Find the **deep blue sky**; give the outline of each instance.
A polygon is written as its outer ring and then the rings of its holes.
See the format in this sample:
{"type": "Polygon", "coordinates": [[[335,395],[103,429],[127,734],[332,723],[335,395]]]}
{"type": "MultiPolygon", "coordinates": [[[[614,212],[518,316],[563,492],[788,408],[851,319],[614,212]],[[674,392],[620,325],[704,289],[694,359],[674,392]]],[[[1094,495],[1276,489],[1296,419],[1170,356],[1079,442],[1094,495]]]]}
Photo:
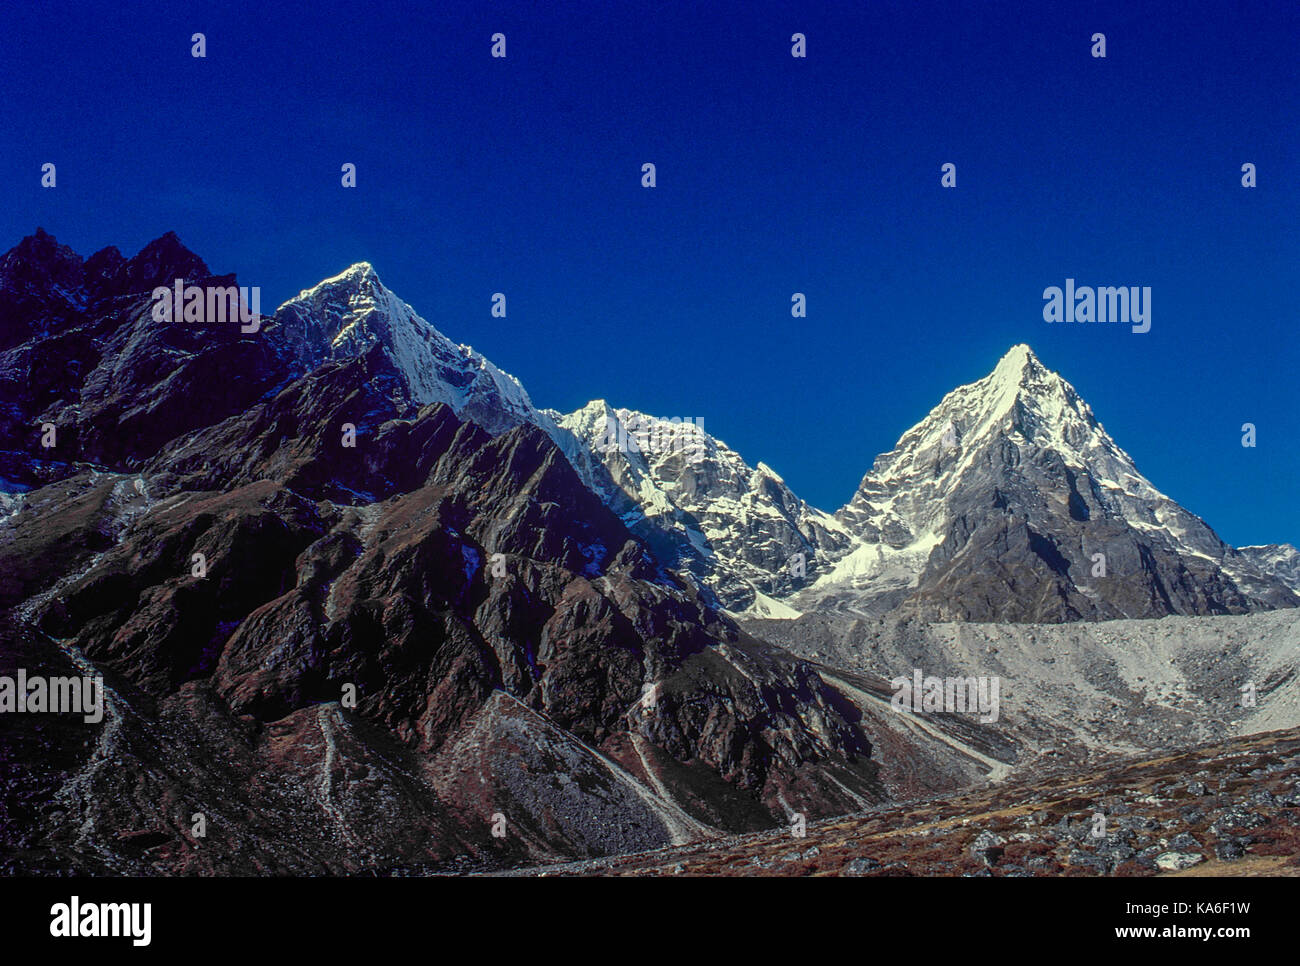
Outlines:
{"type": "Polygon", "coordinates": [[[245,4],[25,4],[8,5],[0,39],[0,251],[41,225],[85,255],[112,243],[128,254],[171,229],[219,272],[234,271],[273,305],[358,260],[372,261],[384,282],[450,337],[473,345],[524,382],[536,404],[568,410],[596,397],[665,416],[693,416],[749,459],[770,463],[803,497],[829,510],[847,501],[870,462],[954,386],[983,376],[1010,345],[1024,341],[1076,386],[1149,479],[1237,544],[1299,540],[1300,410],[1296,401],[1300,312],[1300,3],[933,3],[910,0],[805,4],[647,2],[288,4],[245,4]],[[1041,291],[1071,276],[1083,283],[1152,286],[1153,329],[1043,322],[1041,291]],[[39,187],[40,164],[58,164],[58,188],[39,187]],[[508,319],[490,318],[492,292],[508,294],[508,319]],[[358,189],[339,186],[342,162],[358,164],[358,189]],[[958,165],[958,188],[940,189],[940,164],[958,165]],[[808,294],[808,319],[790,318],[790,295],[808,294]],[[808,35],[808,59],[790,57],[792,32],[808,35]],[[488,56],[493,32],[507,34],[507,59],[488,56]],[[658,188],[640,187],[642,162],[658,165],[658,188]],[[207,33],[207,59],[190,57],[192,32],[207,33]],[[1092,32],[1107,34],[1107,59],[1089,56],[1092,32]],[[1240,187],[1240,166],[1257,164],[1259,187],[1240,187]],[[1258,425],[1258,448],[1239,445],[1245,421],[1258,425]]]}

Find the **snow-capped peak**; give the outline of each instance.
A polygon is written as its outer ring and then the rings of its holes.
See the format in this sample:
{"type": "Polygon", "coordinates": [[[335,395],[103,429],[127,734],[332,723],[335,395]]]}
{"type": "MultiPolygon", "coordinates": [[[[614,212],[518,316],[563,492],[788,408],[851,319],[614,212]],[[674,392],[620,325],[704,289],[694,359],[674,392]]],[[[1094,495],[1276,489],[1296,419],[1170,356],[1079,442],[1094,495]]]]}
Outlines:
{"type": "Polygon", "coordinates": [[[301,363],[310,368],[326,361],[358,357],[379,343],[408,385],[413,403],[420,405],[442,402],[494,434],[528,421],[551,432],[555,429],[549,418],[537,411],[519,381],[470,347],[452,342],[383,285],[371,263],[362,261],[304,291],[278,308],[275,321],[301,363]]]}
{"type": "Polygon", "coordinates": [[[1002,356],[994,370],[994,375],[1005,379],[1010,376],[1017,378],[1028,367],[1041,364],[1031,348],[1026,343],[1020,343],[1013,346],[1002,356]]]}
{"type": "Polygon", "coordinates": [[[1005,353],[988,376],[950,391],[925,418],[902,435],[892,451],[878,457],[852,502],[839,513],[870,533],[892,533],[894,543],[922,543],[927,554],[947,520],[946,495],[952,493],[970,473],[987,470],[990,448],[1010,444],[1024,453],[1046,451],[1073,470],[1093,472],[1100,484],[1151,499],[1165,499],[1137,470],[1130,458],[1108,435],[1087,404],[1061,376],[1045,367],[1027,344],[1017,344],[1005,353]]]}
{"type": "Polygon", "coordinates": [[[1056,449],[1075,465],[1095,458],[1125,465],[1112,467],[1118,472],[1129,472],[1139,481],[1130,458],[1109,437],[1085,401],[1059,374],[1046,368],[1026,344],[1013,345],[986,377],[950,391],[926,418],[902,435],[892,451],[878,457],[871,473],[879,479],[903,479],[919,471],[929,475],[941,473],[955,477],[968,470],[980,444],[1001,437],[1056,449]]]}
{"type": "Polygon", "coordinates": [[[309,302],[320,297],[322,293],[338,285],[379,284],[378,276],[370,262],[362,261],[353,264],[337,275],[323,279],[314,286],[300,291],[297,296],[288,300],[278,308],[282,309],[297,303],[309,302]]]}
{"type": "Polygon", "coordinates": [[[668,420],[596,400],[567,415],[553,414],[568,439],[560,444],[581,477],[640,536],[647,540],[670,566],[692,571],[730,611],[763,616],[799,616],[774,598],[814,578],[822,548],[843,549],[850,539],[836,519],[799,499],[772,468],[761,462],[752,467],[724,442],[705,431],[698,420],[668,420]]]}
{"type": "Polygon", "coordinates": [[[1179,608],[1248,607],[1251,594],[1268,601],[1285,599],[1199,519],[1153,487],[1106,431],[1070,383],[1043,365],[1027,345],[1013,345],[986,377],[953,390],[922,420],[902,435],[893,450],[878,457],[850,503],[836,515],[859,542],[792,603],[799,609],[829,605],[876,614],[899,604],[925,582],[933,610],[943,614],[954,583],[978,586],[979,603],[967,602],[960,614],[1001,613],[993,603],[1008,591],[997,583],[1006,575],[1007,588],[1035,585],[1038,604],[1026,605],[1024,614],[1143,616],[1179,608]],[[1208,574],[1205,585],[1174,602],[1167,584],[1182,579],[1171,563],[1150,591],[1132,591],[1149,577],[1155,559],[1193,561],[1208,574]],[[1128,581],[1099,582],[1093,574],[1098,549],[1128,581]],[[1099,603],[1099,585],[1110,598],[1099,603]]]}

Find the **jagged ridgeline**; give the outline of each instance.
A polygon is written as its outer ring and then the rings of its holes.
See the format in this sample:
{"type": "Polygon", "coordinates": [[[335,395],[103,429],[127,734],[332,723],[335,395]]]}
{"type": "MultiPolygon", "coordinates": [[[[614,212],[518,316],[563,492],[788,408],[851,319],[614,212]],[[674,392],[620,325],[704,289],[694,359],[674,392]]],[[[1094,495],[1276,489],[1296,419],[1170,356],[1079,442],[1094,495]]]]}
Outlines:
{"type": "Polygon", "coordinates": [[[6,514],[0,534],[0,607],[6,608],[4,660],[19,665],[81,664],[106,676],[104,725],[91,734],[14,726],[6,768],[56,755],[63,771],[22,773],[23,793],[7,796],[1,820],[18,868],[51,871],[340,871],[442,867],[455,861],[495,864],[631,850],[839,812],[885,797],[858,714],[805,663],[742,633],[691,580],[680,576],[584,483],[554,439],[570,441],[512,379],[471,350],[448,341],[358,265],[289,301],[250,333],[237,324],[159,323],[151,306],[156,286],[227,284],[169,234],[127,260],[112,250],[83,259],[40,232],[0,260],[6,436],[18,444],[4,456],[6,514]],[[201,849],[189,832],[195,813],[208,818],[201,849]],[[511,833],[496,837],[498,815],[511,833]]]}
{"type": "Polygon", "coordinates": [[[806,504],[762,461],[752,466],[693,418],[666,420],[596,401],[568,415],[536,407],[518,380],[424,321],[361,262],[305,291],[253,325],[241,315],[159,314],[157,292],[241,288],[167,234],[128,259],[112,247],[84,259],[41,230],[0,258],[0,596],[3,675],[19,667],[106,675],[103,723],[41,729],[19,715],[6,731],[0,829],[9,867],[27,871],[308,872],[445,868],[612,854],[853,811],[872,803],[977,781],[1015,759],[1017,738],[967,721],[900,729],[877,680],[831,671],[747,633],[732,618],[889,617],[1011,622],[1244,613],[1296,606],[1297,554],[1287,545],[1235,550],[1145,480],[1067,383],[1018,345],[985,378],[956,390],[874,464],[851,501],[833,515],[806,504]],[[201,849],[190,833],[196,813],[208,819],[201,849]]]}

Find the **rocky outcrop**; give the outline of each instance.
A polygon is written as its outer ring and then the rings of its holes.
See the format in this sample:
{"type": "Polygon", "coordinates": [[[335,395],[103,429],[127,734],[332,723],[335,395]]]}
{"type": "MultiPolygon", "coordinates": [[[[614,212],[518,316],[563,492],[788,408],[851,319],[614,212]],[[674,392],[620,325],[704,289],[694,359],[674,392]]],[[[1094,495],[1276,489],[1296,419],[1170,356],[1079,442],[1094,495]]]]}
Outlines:
{"type": "Polygon", "coordinates": [[[125,470],[152,456],[169,440],[249,407],[284,378],[274,343],[231,322],[160,323],[152,317],[151,290],[184,279],[188,284],[226,287],[236,284],[233,276],[216,276],[170,232],[127,260],[111,247],[84,260],[40,230],[0,259],[0,400],[0,435],[6,442],[0,456],[0,477],[27,487],[66,477],[87,464],[125,470]]]}
{"type": "Polygon", "coordinates": [[[1247,559],[1260,572],[1281,581],[1294,591],[1300,592],[1300,550],[1288,543],[1240,547],[1237,552],[1247,559]]]}

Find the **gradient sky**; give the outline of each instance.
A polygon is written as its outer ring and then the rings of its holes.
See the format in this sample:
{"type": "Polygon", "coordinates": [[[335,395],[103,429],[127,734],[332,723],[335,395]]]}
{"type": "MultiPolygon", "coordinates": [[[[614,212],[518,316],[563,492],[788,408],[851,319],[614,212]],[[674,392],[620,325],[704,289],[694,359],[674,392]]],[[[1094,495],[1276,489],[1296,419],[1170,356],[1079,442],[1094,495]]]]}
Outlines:
{"type": "Polygon", "coordinates": [[[1075,386],[1149,479],[1237,545],[1300,539],[1300,408],[1296,403],[1300,282],[1300,3],[936,3],[914,0],[816,4],[655,2],[290,4],[241,4],[36,3],[9,5],[0,38],[0,251],[42,226],[85,255],[112,243],[128,254],[172,229],[217,272],[234,272],[271,306],[360,259],[450,338],[473,345],[522,381],[536,404],[568,411],[595,397],[664,416],[694,416],[753,463],[767,461],[803,498],[832,511],[848,500],[869,464],[956,385],[984,376],[1012,343],[1025,342],[1075,386]],[[1041,291],[1070,277],[1082,284],[1151,286],[1153,328],[1141,336],[1123,326],[1044,323],[1041,291]],[[790,318],[791,293],[807,293],[808,319],[790,318]],[[58,188],[40,188],[40,165],[58,164],[58,188]],[[490,317],[490,295],[507,293],[508,319],[490,317]],[[790,57],[790,35],[808,35],[808,59],[790,57]],[[640,187],[642,162],[658,165],[658,188],[640,187]],[[507,34],[507,59],[489,57],[491,34],[507,34]],[[942,163],[957,164],[958,188],[939,187],[942,163]],[[342,163],[358,165],[358,188],[340,187],[342,163]],[[1257,164],[1259,187],[1240,187],[1242,163],[1257,164]],[[1107,59],[1089,56],[1094,31],[1107,34],[1107,59]],[[190,57],[193,32],[207,34],[208,58],[190,57]],[[1242,423],[1257,424],[1258,447],[1241,447],[1242,423]]]}

